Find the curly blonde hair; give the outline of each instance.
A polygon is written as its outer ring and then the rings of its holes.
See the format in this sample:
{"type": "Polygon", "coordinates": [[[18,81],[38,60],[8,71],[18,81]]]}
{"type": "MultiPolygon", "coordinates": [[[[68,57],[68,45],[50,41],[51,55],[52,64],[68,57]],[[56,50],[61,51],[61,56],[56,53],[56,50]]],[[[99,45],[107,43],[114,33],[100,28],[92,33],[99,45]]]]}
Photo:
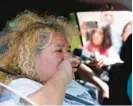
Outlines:
{"type": "Polygon", "coordinates": [[[19,76],[26,77],[34,79],[36,79],[36,75],[35,64],[33,60],[34,54],[41,51],[41,50],[46,48],[50,43],[52,38],[52,32],[58,32],[62,33],[67,40],[70,41],[71,35],[79,35],[79,33],[77,29],[70,25],[70,24],[65,18],[61,17],[47,16],[41,17],[31,12],[24,12],[24,14],[21,13],[20,16],[17,16],[17,23],[13,30],[6,35],[7,36],[10,38],[8,44],[8,48],[5,53],[2,54],[0,63],[1,67],[2,67],[10,71],[11,71],[19,76]]]}
{"type": "Polygon", "coordinates": [[[6,47],[9,41],[10,37],[13,37],[11,36],[7,36],[10,35],[10,32],[12,32],[16,31],[20,29],[20,30],[30,23],[38,21],[42,21],[43,19],[43,18],[39,16],[39,15],[34,12],[31,12],[27,10],[24,11],[19,14],[13,19],[10,21],[14,22],[14,25],[12,26],[13,27],[7,30],[6,31],[4,27],[4,31],[9,33],[6,34],[6,35],[1,37],[0,40],[0,54],[4,52],[6,48],[5,45],[6,47]]]}

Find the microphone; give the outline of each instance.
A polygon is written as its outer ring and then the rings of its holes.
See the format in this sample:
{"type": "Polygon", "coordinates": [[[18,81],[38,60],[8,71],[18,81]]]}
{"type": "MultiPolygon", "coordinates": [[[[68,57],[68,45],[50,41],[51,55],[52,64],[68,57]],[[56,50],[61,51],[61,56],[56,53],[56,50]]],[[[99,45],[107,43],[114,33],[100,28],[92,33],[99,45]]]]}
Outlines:
{"type": "Polygon", "coordinates": [[[76,48],[75,50],[74,48],[73,55],[77,56],[81,58],[81,60],[85,60],[84,61],[88,60],[92,61],[95,57],[95,55],[90,55],[90,57],[83,54],[83,50],[79,48],[76,48]]]}
{"type": "Polygon", "coordinates": [[[75,50],[74,48],[73,54],[76,56],[80,57],[82,53],[82,49],[76,48],[75,50]]]}

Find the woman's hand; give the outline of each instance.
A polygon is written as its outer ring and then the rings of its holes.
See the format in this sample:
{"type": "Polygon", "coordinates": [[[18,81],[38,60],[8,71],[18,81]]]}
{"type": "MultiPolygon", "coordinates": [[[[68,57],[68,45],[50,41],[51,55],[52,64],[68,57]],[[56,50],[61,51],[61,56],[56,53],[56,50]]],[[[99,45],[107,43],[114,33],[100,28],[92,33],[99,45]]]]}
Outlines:
{"type": "Polygon", "coordinates": [[[69,58],[71,59],[62,60],[64,61],[60,64],[59,69],[60,73],[61,72],[65,79],[68,83],[74,78],[74,72],[78,71],[77,70],[77,66],[81,63],[80,62],[79,60],[74,58],[69,58]]]}
{"type": "Polygon", "coordinates": [[[97,62],[96,66],[99,70],[100,69],[104,66],[105,66],[104,60],[102,58],[101,60],[97,62]]]}
{"type": "Polygon", "coordinates": [[[97,57],[95,61],[97,62],[95,62],[95,66],[99,69],[100,69],[106,65],[105,60],[109,58],[108,57],[103,55],[98,54],[100,55],[98,56],[97,57]]]}

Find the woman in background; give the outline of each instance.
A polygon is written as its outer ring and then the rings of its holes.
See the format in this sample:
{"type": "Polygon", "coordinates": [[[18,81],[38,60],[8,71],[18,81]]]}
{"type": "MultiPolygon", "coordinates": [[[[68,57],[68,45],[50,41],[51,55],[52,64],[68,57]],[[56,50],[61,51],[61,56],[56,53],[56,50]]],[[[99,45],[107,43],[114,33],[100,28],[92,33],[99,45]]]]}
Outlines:
{"type": "Polygon", "coordinates": [[[132,22],[131,21],[127,23],[124,28],[122,34],[122,40],[124,43],[127,39],[130,34],[131,36],[132,30],[132,22]]]}
{"type": "Polygon", "coordinates": [[[121,50],[123,46],[123,45],[126,41],[128,37],[132,34],[132,22],[131,21],[129,22],[124,26],[121,37],[122,37],[122,43],[121,47],[119,51],[119,54],[121,54],[121,50]]]}
{"type": "Polygon", "coordinates": [[[119,56],[112,45],[111,41],[110,34],[108,27],[104,27],[106,28],[95,28],[93,29],[91,34],[90,37],[90,38],[84,47],[84,52],[88,53],[86,54],[88,55],[92,55],[90,54],[94,55],[97,62],[96,66],[99,68],[101,68],[105,66],[111,65],[117,63],[122,63],[122,62],[119,56]]]}

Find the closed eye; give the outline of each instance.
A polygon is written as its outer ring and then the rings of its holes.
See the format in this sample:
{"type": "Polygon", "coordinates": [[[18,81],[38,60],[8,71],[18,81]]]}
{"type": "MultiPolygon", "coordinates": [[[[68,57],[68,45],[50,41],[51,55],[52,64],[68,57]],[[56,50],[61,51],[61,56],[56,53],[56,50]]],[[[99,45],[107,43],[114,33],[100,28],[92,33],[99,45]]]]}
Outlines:
{"type": "Polygon", "coordinates": [[[59,50],[55,50],[55,52],[62,52],[62,50],[60,48],[59,50]]]}
{"type": "Polygon", "coordinates": [[[72,50],[68,50],[66,51],[70,53],[71,51],[72,50]]]}

